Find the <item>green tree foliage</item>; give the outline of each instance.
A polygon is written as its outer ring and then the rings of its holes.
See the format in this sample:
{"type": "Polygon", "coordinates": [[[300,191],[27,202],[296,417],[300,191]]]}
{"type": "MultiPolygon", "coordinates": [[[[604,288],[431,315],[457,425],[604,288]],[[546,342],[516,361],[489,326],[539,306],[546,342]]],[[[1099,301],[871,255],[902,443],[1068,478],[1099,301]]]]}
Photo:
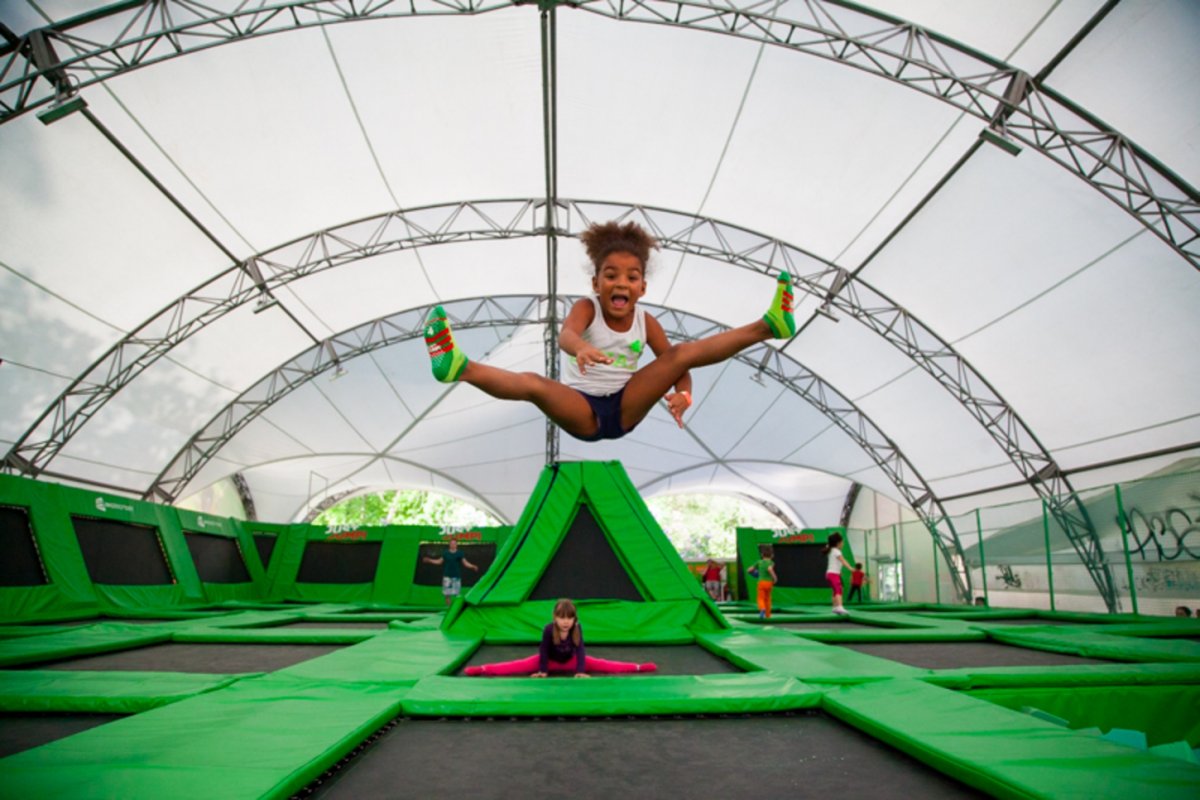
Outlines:
{"type": "MultiPolygon", "coordinates": [[[[670,540],[685,559],[698,560],[710,557],[721,559],[735,559],[736,538],[734,529],[741,527],[779,528],[783,522],[762,508],[745,500],[728,496],[696,494],[678,494],[648,499],[647,505],[670,540]]],[[[503,524],[493,516],[457,498],[425,491],[388,491],[349,498],[322,512],[313,522],[318,525],[373,526],[396,524],[452,526],[489,526],[503,524]]]]}
{"type": "Polygon", "coordinates": [[[706,558],[731,559],[736,557],[736,527],[776,528],[783,526],[783,522],[760,506],[736,497],[706,494],[679,494],[650,498],[646,503],[671,542],[686,560],[698,560],[706,558]]]}
{"type": "Polygon", "coordinates": [[[395,524],[453,526],[493,526],[502,524],[495,517],[461,500],[447,495],[418,490],[388,491],[349,498],[325,510],[313,520],[316,525],[374,526],[395,524]]]}

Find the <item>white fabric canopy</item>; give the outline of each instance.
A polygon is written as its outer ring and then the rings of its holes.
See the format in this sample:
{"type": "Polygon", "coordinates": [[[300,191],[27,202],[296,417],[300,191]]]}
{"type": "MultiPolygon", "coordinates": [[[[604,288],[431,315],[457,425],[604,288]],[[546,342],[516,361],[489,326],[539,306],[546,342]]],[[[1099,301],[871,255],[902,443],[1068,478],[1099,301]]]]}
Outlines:
{"type": "MultiPolygon", "coordinates": [[[[963,397],[998,398],[1020,424],[1012,430],[1080,488],[1144,474],[1200,449],[1200,256],[1178,220],[1150,226],[1088,179],[1027,141],[1017,157],[978,138],[991,121],[963,111],[962,93],[906,81],[920,63],[890,79],[865,62],[800,47],[819,35],[788,24],[819,21],[865,41],[905,19],[941,48],[930,60],[1002,96],[1010,78],[984,84],[974,63],[1007,64],[1078,109],[1058,116],[1064,129],[1118,131],[1158,170],[1145,179],[1195,224],[1200,172],[1200,7],[1187,0],[1128,0],[1102,16],[1100,0],[976,2],[893,0],[876,4],[879,17],[831,2],[746,5],[736,36],[680,24],[643,24],[653,10],[684,8],[683,21],[704,18],[704,7],[647,2],[616,19],[613,5],[589,3],[554,10],[554,125],[545,115],[540,17],[537,5],[363,7],[360,18],[328,25],[275,23],[279,31],[202,47],[154,45],[161,59],[96,80],[98,67],[76,66],[70,78],[88,107],[47,125],[19,108],[16,84],[0,89],[6,113],[0,128],[0,438],[10,471],[183,502],[241,475],[262,520],[297,520],[331,497],[386,488],[430,488],[460,496],[514,523],[547,457],[545,420],[532,405],[494,401],[470,386],[444,387],[431,379],[418,326],[432,304],[446,304],[467,354],[506,368],[543,372],[548,265],[546,193],[557,198],[557,295],[570,298],[588,292],[588,263],[574,235],[591,219],[626,213],[657,222],[672,245],[656,255],[646,300],[677,335],[746,323],[765,311],[777,269],[789,268],[829,290],[835,266],[853,281],[830,298],[801,292],[798,338],[695,373],[695,402],[681,431],[661,407],[622,441],[588,444],[561,436],[560,459],[619,459],[645,494],[688,491],[746,494],[780,508],[796,525],[837,525],[853,483],[910,503],[927,493],[957,514],[998,495],[1036,497],[1037,488],[963,397]],[[196,435],[253,408],[177,486],[161,482],[196,435]],[[902,313],[928,361],[856,314],[902,313]],[[172,328],[243,291],[247,298],[204,326],[172,328]],[[259,311],[247,260],[253,256],[276,304],[259,311]],[[957,386],[922,366],[952,358],[957,386]],[[546,186],[547,138],[555,146],[555,185],[546,186]],[[769,256],[763,241],[788,249],[790,262],[769,256]],[[1183,232],[1174,247],[1159,234],[1166,225],[1183,232]],[[727,224],[719,235],[692,218],[727,224]],[[303,263],[303,276],[270,283],[303,263]],[[827,300],[837,322],[815,312],[827,300]],[[86,389],[104,398],[85,407],[86,389]]],[[[123,34],[133,13],[86,2],[4,3],[0,19],[15,38],[39,29],[78,33],[77,51],[51,36],[61,62],[123,34]]],[[[177,25],[258,4],[210,2],[205,13],[167,1],[177,25]]],[[[345,4],[327,3],[325,22],[337,22],[345,4]]]]}

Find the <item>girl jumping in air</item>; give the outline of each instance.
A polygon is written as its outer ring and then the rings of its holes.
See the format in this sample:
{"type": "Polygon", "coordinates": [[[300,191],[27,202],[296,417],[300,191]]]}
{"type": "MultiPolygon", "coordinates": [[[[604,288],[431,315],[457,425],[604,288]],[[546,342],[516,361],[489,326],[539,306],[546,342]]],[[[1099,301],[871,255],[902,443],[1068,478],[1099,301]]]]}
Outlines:
{"type": "Polygon", "coordinates": [[[545,626],[538,653],[519,660],[466,667],[466,676],[497,676],[530,675],[534,677],[545,677],[552,672],[573,672],[575,677],[588,677],[588,673],[635,673],[656,671],[656,665],[650,662],[641,664],[596,658],[586,655],[581,628],[573,601],[561,598],[556,604],[553,611],[553,621],[545,626]]]}
{"type": "Polygon", "coordinates": [[[841,534],[836,532],[829,535],[824,551],[827,555],[827,562],[826,579],[833,590],[832,609],[835,614],[847,616],[848,612],[844,607],[842,601],[843,589],[842,585],[841,572],[843,566],[849,569],[854,569],[843,556],[841,550],[843,539],[841,534]]]}
{"type": "Polygon", "coordinates": [[[781,272],[770,308],[760,320],[700,340],[670,345],[659,321],[636,306],[646,292],[646,264],[657,241],[635,222],[590,225],[580,236],[594,268],[592,283],[594,295],[576,302],[564,319],[558,345],[568,356],[563,384],[532,372],[517,373],[470,360],[457,348],[443,308],[437,305],[426,322],[425,337],[434,376],[441,382],[465,381],[495,398],[531,401],[567,433],[584,441],[620,438],[642,421],[661,397],[681,428],[683,414],[692,403],[690,369],[721,362],[748,347],[771,338],[788,338],[795,333],[791,277],[781,272]],[[639,370],[639,360],[647,346],[655,355],[654,361],[639,370]]]}

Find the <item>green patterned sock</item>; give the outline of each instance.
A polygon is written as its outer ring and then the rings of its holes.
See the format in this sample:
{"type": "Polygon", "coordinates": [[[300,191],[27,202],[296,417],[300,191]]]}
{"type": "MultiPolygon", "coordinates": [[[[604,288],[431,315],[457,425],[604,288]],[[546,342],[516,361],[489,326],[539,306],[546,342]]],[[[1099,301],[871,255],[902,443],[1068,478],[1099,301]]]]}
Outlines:
{"type": "Polygon", "coordinates": [[[775,338],[788,338],[795,334],[796,328],[793,312],[793,306],[794,296],[792,290],[792,282],[789,273],[781,272],[778,279],[775,296],[768,311],[763,317],[775,338]]]}
{"type": "Polygon", "coordinates": [[[427,320],[424,332],[424,336],[430,358],[433,375],[440,382],[449,383],[458,380],[468,363],[468,358],[457,348],[444,310],[440,305],[433,309],[427,320]]]}

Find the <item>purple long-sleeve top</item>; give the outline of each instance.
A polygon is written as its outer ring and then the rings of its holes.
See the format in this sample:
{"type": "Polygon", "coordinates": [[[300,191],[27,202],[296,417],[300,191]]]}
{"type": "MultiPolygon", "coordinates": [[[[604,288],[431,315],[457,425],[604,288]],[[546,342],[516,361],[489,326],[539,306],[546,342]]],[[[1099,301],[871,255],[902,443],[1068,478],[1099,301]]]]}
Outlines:
{"type": "Polygon", "coordinates": [[[569,662],[573,655],[576,659],[575,673],[585,673],[585,650],[581,627],[577,621],[575,626],[580,632],[580,644],[575,646],[570,632],[558,645],[554,644],[553,622],[545,626],[539,649],[539,672],[547,673],[550,660],[563,664],[569,662]]]}

